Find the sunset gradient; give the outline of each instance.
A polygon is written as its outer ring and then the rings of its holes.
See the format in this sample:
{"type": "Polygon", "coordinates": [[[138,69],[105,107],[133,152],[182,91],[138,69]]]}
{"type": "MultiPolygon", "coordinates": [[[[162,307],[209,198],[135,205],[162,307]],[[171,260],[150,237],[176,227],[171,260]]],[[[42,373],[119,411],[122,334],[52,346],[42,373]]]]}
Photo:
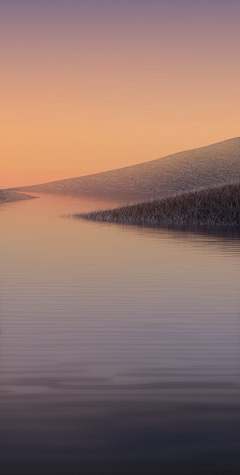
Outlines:
{"type": "Polygon", "coordinates": [[[104,171],[139,163],[177,152],[214,143],[240,135],[240,4],[239,0],[13,0],[0,0],[0,27],[1,61],[0,89],[1,93],[0,164],[0,188],[28,185],[104,171]]]}

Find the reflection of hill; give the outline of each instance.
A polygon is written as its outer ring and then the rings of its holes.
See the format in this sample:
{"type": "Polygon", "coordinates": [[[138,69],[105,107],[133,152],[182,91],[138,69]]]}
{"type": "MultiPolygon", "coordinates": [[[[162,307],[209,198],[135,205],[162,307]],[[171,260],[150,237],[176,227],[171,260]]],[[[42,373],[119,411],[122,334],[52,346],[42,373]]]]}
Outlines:
{"type": "MultiPolygon", "coordinates": [[[[208,250],[210,246],[217,251],[223,252],[240,253],[240,228],[228,226],[221,227],[221,226],[183,226],[164,225],[128,224],[104,222],[96,223],[101,226],[106,226],[117,227],[123,230],[125,235],[128,231],[131,235],[133,232],[146,238],[150,237],[156,239],[162,239],[173,240],[186,245],[189,243],[202,249],[205,245],[208,250]]],[[[72,216],[77,220],[82,219],[77,215],[72,216]]]]}
{"type": "Polygon", "coordinates": [[[153,227],[139,226],[134,226],[135,230],[139,232],[147,233],[153,234],[157,237],[167,233],[169,239],[177,240],[181,239],[181,242],[186,243],[191,242],[194,246],[198,246],[203,249],[205,244],[209,251],[209,247],[215,248],[223,252],[235,252],[240,253],[240,229],[229,227],[211,227],[197,226],[193,227],[187,226],[176,227],[176,226],[161,227],[151,226],[153,227]]]}
{"type": "Polygon", "coordinates": [[[71,192],[75,193],[86,192],[96,192],[143,193],[152,195],[157,194],[164,196],[175,194],[182,191],[189,191],[201,187],[205,187],[224,183],[235,180],[240,180],[240,138],[236,138],[212,145],[188,151],[182,152],[141,164],[120,169],[88,176],[69,179],[33,186],[20,188],[18,189],[33,192],[37,191],[48,192],[71,192]]]}

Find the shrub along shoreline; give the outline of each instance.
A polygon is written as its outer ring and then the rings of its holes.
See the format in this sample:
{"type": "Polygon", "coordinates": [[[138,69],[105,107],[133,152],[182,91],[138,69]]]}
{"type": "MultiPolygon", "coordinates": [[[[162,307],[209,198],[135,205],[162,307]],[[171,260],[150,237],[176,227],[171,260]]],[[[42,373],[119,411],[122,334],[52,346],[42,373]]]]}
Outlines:
{"type": "Polygon", "coordinates": [[[240,182],[234,182],[228,184],[175,195],[167,198],[157,199],[114,209],[110,209],[80,214],[74,216],[89,220],[112,223],[133,224],[160,225],[182,225],[227,226],[240,226],[240,182]]]}

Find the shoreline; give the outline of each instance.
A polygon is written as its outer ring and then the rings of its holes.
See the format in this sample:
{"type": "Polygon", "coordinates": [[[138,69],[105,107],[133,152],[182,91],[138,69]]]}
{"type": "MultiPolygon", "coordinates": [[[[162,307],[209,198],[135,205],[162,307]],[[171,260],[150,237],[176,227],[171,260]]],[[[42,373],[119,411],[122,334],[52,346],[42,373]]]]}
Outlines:
{"type": "Polygon", "coordinates": [[[142,202],[137,204],[111,209],[103,210],[75,215],[76,217],[92,221],[125,224],[145,225],[156,226],[166,225],[175,226],[229,226],[240,227],[240,181],[219,186],[216,186],[191,192],[180,193],[166,198],[142,202]]]}
{"type": "Polygon", "coordinates": [[[32,199],[36,199],[37,197],[30,195],[25,194],[6,190],[0,190],[0,204],[8,203],[13,202],[27,200],[32,199]]]}

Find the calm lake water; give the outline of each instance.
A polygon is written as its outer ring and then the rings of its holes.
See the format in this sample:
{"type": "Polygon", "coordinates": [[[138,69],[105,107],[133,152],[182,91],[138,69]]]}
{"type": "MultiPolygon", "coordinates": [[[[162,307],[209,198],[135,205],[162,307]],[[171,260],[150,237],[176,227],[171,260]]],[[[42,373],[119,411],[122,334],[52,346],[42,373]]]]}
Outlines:
{"type": "Polygon", "coordinates": [[[240,235],[230,232],[196,232],[93,223],[70,218],[69,214],[121,204],[123,200],[88,196],[73,196],[41,195],[40,199],[0,205],[0,460],[0,473],[32,475],[65,474],[123,475],[238,474],[240,469],[240,235]]]}

